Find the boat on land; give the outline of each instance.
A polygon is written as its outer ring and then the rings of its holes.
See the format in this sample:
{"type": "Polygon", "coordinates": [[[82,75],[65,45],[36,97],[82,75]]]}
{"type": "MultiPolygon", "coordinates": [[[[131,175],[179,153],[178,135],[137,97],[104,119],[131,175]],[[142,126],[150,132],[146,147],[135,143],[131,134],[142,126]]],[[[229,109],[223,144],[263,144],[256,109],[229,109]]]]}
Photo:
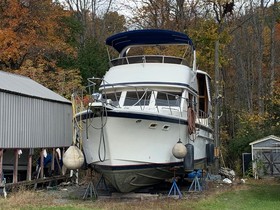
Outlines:
{"type": "Polygon", "coordinates": [[[168,30],[148,29],[150,30],[136,30],[119,33],[107,38],[106,43],[110,55],[113,48],[116,57],[110,57],[110,67],[103,78],[88,78],[93,85],[99,85],[98,92],[92,94],[93,99],[86,109],[76,114],[75,118],[84,125],[83,139],[83,149],[86,161],[91,167],[99,173],[117,190],[121,192],[130,192],[145,187],[157,184],[173,177],[174,173],[180,174],[197,169],[206,169],[213,161],[213,131],[211,125],[211,113],[210,78],[206,72],[196,69],[196,57],[195,48],[192,41],[186,34],[168,30]],[[175,144],[183,144],[187,152],[183,157],[175,157],[173,149],[175,144]]]}

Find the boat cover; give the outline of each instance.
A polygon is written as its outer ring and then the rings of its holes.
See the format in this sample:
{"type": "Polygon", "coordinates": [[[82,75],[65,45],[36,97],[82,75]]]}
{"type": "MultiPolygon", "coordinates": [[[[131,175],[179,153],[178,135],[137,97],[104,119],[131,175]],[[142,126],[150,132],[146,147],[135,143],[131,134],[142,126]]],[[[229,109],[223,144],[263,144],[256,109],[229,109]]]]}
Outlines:
{"type": "Polygon", "coordinates": [[[192,41],[186,34],[179,32],[169,30],[155,29],[146,29],[144,30],[134,30],[120,33],[113,35],[106,40],[106,45],[111,46],[120,53],[125,49],[130,46],[137,45],[143,45],[168,44],[186,44],[191,45],[194,51],[194,46],[192,41]]]}

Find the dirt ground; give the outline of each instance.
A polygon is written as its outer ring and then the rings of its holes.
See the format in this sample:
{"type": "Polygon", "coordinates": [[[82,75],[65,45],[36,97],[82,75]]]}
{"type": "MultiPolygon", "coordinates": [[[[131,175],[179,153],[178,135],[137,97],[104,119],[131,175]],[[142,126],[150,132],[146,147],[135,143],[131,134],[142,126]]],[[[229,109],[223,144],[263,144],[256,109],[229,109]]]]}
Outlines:
{"type": "Polygon", "coordinates": [[[91,179],[85,178],[77,184],[69,181],[63,182],[56,186],[52,186],[46,185],[42,186],[38,186],[37,190],[32,190],[20,189],[16,192],[8,192],[7,199],[0,199],[0,209],[38,209],[39,207],[50,206],[48,207],[67,206],[76,209],[92,208],[101,209],[166,209],[165,205],[175,205],[171,209],[186,209],[178,206],[182,202],[178,202],[178,199],[183,201],[187,200],[193,202],[231,190],[237,190],[246,188],[246,184],[243,184],[241,180],[237,179],[231,184],[224,183],[222,180],[203,181],[202,191],[193,188],[189,191],[191,182],[185,181],[177,184],[182,194],[181,200],[177,192],[175,195],[173,190],[169,196],[168,195],[172,186],[172,182],[167,182],[156,187],[142,190],[138,192],[128,193],[120,193],[113,191],[109,186],[110,192],[106,191],[105,188],[97,190],[98,195],[97,200],[94,196],[94,191],[90,191],[89,185],[91,179]]]}
{"type": "MultiPolygon", "coordinates": [[[[115,191],[109,186],[106,188],[103,184],[100,188],[100,185],[98,189],[87,180],[85,180],[79,184],[75,184],[72,182],[63,182],[56,186],[50,187],[48,186],[36,191],[52,198],[54,203],[61,204],[68,203],[69,200],[87,200],[96,199],[100,201],[104,201],[108,200],[113,201],[156,200],[169,197],[170,198],[176,199],[180,198],[178,191],[174,191],[174,187],[171,191],[172,183],[167,182],[161,185],[152,188],[139,190],[138,192],[126,193],[119,193],[115,191]]],[[[190,187],[192,183],[191,181],[186,181],[177,185],[182,195],[181,199],[201,199],[211,195],[234,189],[245,187],[244,182],[239,179],[234,180],[231,184],[226,183],[221,179],[219,180],[206,180],[200,181],[200,184],[194,182],[191,189],[190,187]]]]}

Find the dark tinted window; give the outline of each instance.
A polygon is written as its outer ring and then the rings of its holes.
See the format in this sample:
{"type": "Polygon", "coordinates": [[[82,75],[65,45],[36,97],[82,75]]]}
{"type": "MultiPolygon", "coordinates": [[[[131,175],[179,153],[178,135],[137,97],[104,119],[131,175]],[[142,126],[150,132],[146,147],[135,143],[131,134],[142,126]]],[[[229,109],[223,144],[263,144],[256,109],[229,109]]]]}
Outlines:
{"type": "Polygon", "coordinates": [[[107,100],[108,99],[112,100],[112,104],[115,106],[119,106],[119,101],[121,94],[121,92],[117,92],[113,93],[109,93],[105,94],[102,95],[103,99],[107,100]]]}
{"type": "Polygon", "coordinates": [[[172,92],[168,93],[158,92],[156,100],[156,106],[179,106],[180,104],[181,98],[181,94],[183,94],[178,92],[176,93],[177,92],[172,92]]]}
{"type": "Polygon", "coordinates": [[[145,106],[149,105],[150,101],[151,92],[150,91],[144,92],[146,91],[139,91],[137,92],[127,92],[124,104],[124,106],[145,106]]]}

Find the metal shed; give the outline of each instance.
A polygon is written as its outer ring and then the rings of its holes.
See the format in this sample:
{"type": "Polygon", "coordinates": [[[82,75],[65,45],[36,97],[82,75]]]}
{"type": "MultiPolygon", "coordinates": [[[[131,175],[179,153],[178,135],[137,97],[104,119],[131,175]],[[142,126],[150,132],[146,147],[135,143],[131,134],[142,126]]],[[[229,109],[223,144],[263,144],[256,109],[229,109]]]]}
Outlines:
{"type": "Polygon", "coordinates": [[[27,151],[31,155],[34,148],[38,148],[42,149],[49,148],[55,149],[70,146],[72,141],[72,105],[70,101],[41,85],[30,78],[5,72],[0,71],[0,158],[3,162],[3,152],[9,151],[15,154],[20,154],[17,150],[27,151]]]}
{"type": "Polygon", "coordinates": [[[263,138],[250,143],[251,147],[252,159],[253,170],[255,178],[259,178],[257,177],[262,176],[268,175],[271,176],[280,175],[280,138],[276,136],[272,135],[263,138]]]}

